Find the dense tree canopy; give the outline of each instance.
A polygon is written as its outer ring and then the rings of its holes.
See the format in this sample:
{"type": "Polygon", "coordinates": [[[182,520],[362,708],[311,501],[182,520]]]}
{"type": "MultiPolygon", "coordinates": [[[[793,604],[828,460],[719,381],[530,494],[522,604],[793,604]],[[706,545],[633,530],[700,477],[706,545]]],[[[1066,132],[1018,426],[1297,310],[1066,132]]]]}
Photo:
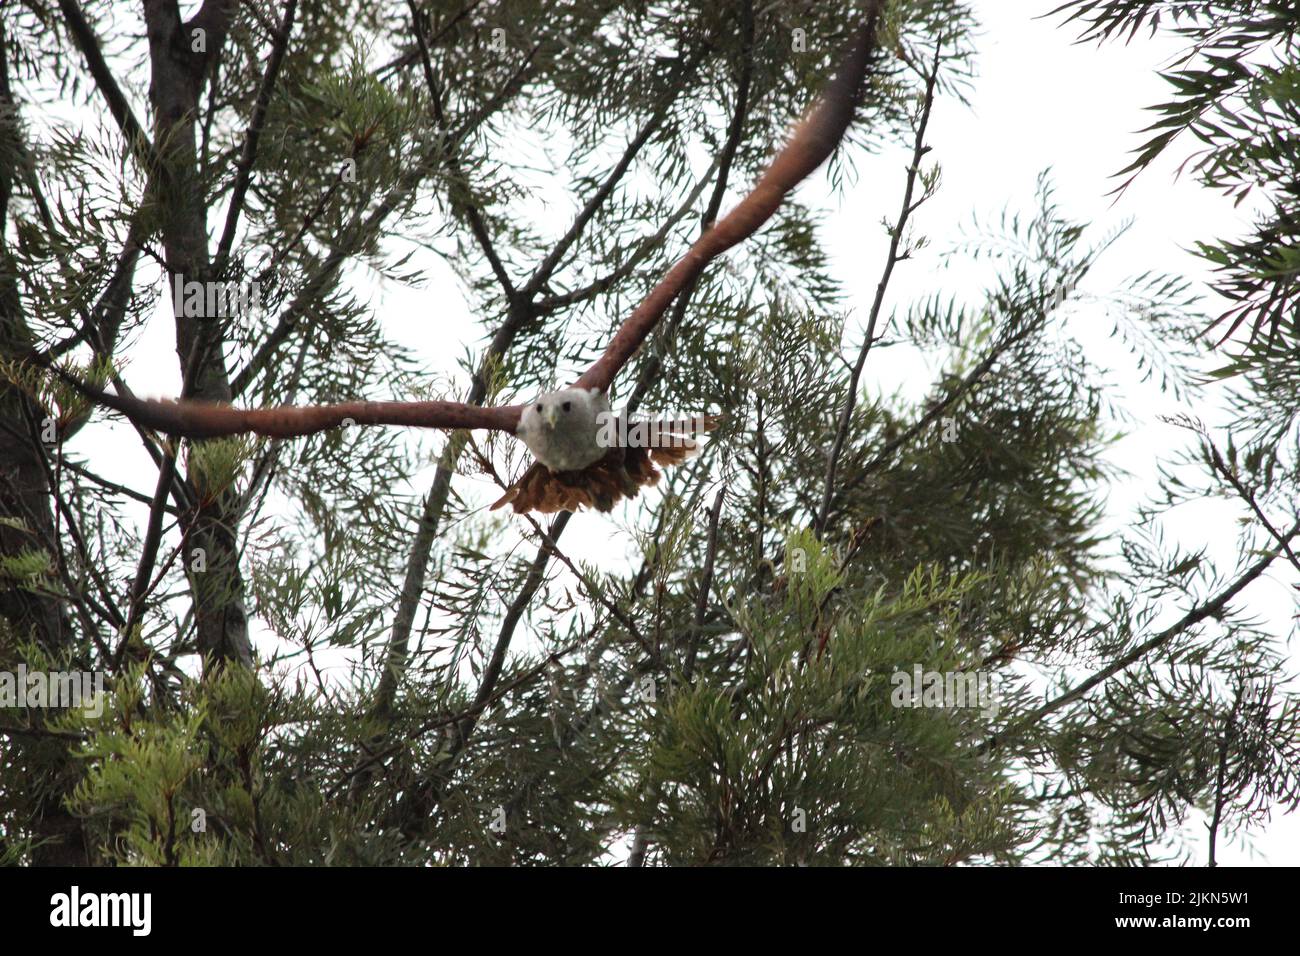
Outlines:
{"type": "MultiPolygon", "coordinates": [[[[185,397],[255,406],[391,398],[506,405],[575,378],[672,262],[746,191],[827,78],[864,14],[860,3],[251,0],[109,4],[20,0],[0,16],[0,671],[103,674],[106,709],[0,706],[0,860],[43,863],[778,864],[1145,863],[1189,856],[1181,825],[1203,818],[1214,843],[1300,801],[1300,711],[1287,680],[1286,638],[1250,607],[1251,584],[1296,560],[1295,349],[1236,378],[1239,426],[1226,441],[1196,419],[1202,386],[1189,373],[1211,316],[1188,281],[1146,273],[1116,295],[1134,348],[1187,401],[1189,445],[1127,536],[1097,531],[1112,470],[1104,454],[1123,419],[1060,309],[1109,245],[1059,207],[1045,177],[1035,207],[943,247],[914,232],[912,216],[942,185],[927,135],[936,99],[961,96],[972,78],[973,14],[958,0],[889,0],[854,123],[826,169],[843,190],[865,150],[907,150],[898,182],[874,182],[890,239],[869,311],[846,314],[815,211],[794,198],[755,236],[688,286],[612,388],[617,405],[726,415],[703,454],[615,518],[566,513],[547,523],[485,509],[524,462],[509,436],[348,426],[293,440],[247,437],[175,441],[118,418],[114,435],[152,468],[147,483],[118,482],[87,439],[107,418],[41,363],[129,392],[138,340],[164,297],[185,397]],[[370,302],[377,281],[421,286],[442,262],[452,266],[479,326],[454,377],[433,378],[393,333],[398,321],[445,342],[436,296],[424,315],[381,317],[370,302]],[[1144,532],[1152,514],[1205,493],[1241,503],[1240,563],[1226,568],[1144,532]],[[981,263],[988,282],[901,304],[888,291],[894,268],[922,267],[941,253],[981,263]],[[942,369],[918,403],[881,393],[871,371],[895,349],[923,351],[942,369]],[[171,298],[177,278],[255,292],[255,307],[212,316],[171,298]],[[565,530],[577,522],[607,522],[610,559],[588,563],[566,554],[565,530]]],[[[1230,66],[1221,46],[1290,50],[1293,15],[1262,4],[1073,3],[1091,37],[1179,20],[1202,63],[1170,74],[1179,100],[1164,111],[1208,142],[1197,169],[1211,187],[1266,182],[1278,199],[1252,240],[1205,239],[1235,311],[1284,343],[1293,301],[1294,65],[1230,66]]]]}

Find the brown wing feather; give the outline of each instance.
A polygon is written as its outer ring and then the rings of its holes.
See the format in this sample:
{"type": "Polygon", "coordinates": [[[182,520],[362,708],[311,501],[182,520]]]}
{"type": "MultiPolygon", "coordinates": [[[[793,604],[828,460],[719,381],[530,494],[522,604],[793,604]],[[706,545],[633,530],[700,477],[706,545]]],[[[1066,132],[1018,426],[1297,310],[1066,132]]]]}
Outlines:
{"type": "Polygon", "coordinates": [[[687,444],[648,449],[649,457],[655,464],[666,465],[676,465],[684,462],[698,453],[699,445],[692,440],[687,439],[687,444]]]}
{"type": "Polygon", "coordinates": [[[486,407],[446,401],[357,401],[328,405],[241,409],[229,405],[190,400],[143,400],[129,394],[112,394],[84,382],[41,356],[32,354],[29,360],[51,372],[94,403],[116,410],[138,425],[171,435],[195,438],[207,438],[246,433],[282,438],[310,435],[344,425],[392,425],[446,428],[480,428],[514,432],[524,406],[486,407]]]}
{"type": "Polygon", "coordinates": [[[788,193],[830,156],[852,120],[871,56],[877,46],[877,31],[884,0],[868,0],[865,21],[827,88],[749,193],[736,207],[698,238],[622,324],[596,362],[575,382],[575,386],[607,389],[613,379],[649,335],[659,319],[681,290],[694,281],[711,261],[758,230],[778,209],[788,193]]]}
{"type": "Polygon", "coordinates": [[[523,473],[489,509],[496,510],[509,504],[515,513],[576,511],[582,506],[607,513],[621,500],[636,497],[641,487],[656,484],[662,475],[655,465],[673,465],[682,463],[698,451],[698,444],[687,438],[689,445],[659,448],[612,448],[599,462],[578,471],[554,472],[537,461],[523,473]]]}

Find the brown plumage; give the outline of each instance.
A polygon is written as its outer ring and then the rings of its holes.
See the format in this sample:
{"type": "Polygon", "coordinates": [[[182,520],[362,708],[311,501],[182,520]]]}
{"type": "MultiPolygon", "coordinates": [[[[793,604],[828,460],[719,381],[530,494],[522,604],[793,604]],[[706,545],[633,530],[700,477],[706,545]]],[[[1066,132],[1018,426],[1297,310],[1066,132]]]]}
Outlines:
{"type": "Polygon", "coordinates": [[[539,512],[548,514],[560,511],[576,511],[583,506],[608,513],[619,500],[636,497],[641,487],[656,484],[662,475],[655,465],[667,466],[680,464],[699,452],[699,443],[689,436],[697,431],[710,431],[720,422],[720,416],[703,416],[697,422],[689,419],[671,422],[669,443],[654,447],[614,447],[596,463],[578,471],[553,471],[539,462],[534,462],[489,509],[494,511],[510,503],[515,513],[539,512]]]}

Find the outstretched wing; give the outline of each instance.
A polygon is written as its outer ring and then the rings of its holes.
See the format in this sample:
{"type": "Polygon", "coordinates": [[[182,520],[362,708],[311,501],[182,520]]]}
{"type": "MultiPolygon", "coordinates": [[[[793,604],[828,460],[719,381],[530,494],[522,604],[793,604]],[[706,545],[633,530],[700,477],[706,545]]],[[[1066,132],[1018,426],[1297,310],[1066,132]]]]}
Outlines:
{"type": "Polygon", "coordinates": [[[33,359],[94,402],[117,411],[140,426],[163,433],[194,438],[206,438],[245,433],[281,438],[302,436],[351,425],[396,425],[450,428],[483,428],[514,433],[523,405],[487,407],[444,401],[358,401],[316,406],[284,406],[260,409],[243,409],[224,404],[187,400],[143,400],[127,394],[111,394],[90,386],[38,356],[33,359]]]}
{"type": "Polygon", "coordinates": [[[839,143],[852,120],[869,60],[875,47],[882,0],[871,0],[865,21],[831,82],[749,193],[734,209],[704,232],[622,324],[599,359],[575,382],[575,387],[607,389],[615,375],[642,344],[676,296],[702,273],[712,260],[754,233],[774,214],[790,191],[824,162],[839,143]]]}
{"type": "MultiPolygon", "coordinates": [[[[577,387],[596,387],[606,391],[613,378],[642,344],[673,299],[718,256],[752,234],[772,216],[790,191],[829,156],[851,122],[871,54],[875,50],[883,0],[867,0],[866,20],[831,83],[750,192],[733,210],[702,234],[618,329],[602,355],[575,383],[577,387]]],[[[81,391],[100,404],[113,408],[145,427],[184,437],[211,437],[249,432],[279,437],[309,435],[345,423],[411,425],[442,428],[486,428],[513,431],[521,410],[520,405],[491,409],[449,402],[360,402],[329,406],[283,406],[271,409],[251,410],[186,401],[164,402],[114,396],[78,383],[81,391]]]]}

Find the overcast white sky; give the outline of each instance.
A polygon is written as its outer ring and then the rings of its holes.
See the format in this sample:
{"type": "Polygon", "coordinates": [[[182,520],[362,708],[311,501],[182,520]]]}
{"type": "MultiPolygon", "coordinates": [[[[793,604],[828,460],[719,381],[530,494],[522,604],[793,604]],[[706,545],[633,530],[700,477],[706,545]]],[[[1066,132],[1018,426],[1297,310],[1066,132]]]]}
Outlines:
{"type": "MultiPolygon", "coordinates": [[[[1037,174],[1051,167],[1060,207],[1073,218],[1096,223],[1098,236],[1128,218],[1135,222],[1084,287],[1102,292],[1119,286],[1125,278],[1151,268],[1202,280],[1206,270],[1186,250],[1195,239],[1232,233],[1247,214],[1188,180],[1174,180],[1179,154],[1161,161],[1112,205],[1113,175],[1142,138],[1135,132],[1149,122],[1141,107],[1166,100],[1168,91],[1155,72],[1179,47],[1139,37],[1131,46],[1073,46],[1074,28],[1035,18],[1050,11],[1059,0],[977,0],[983,27],[971,107],[941,100],[931,123],[931,157],[943,166],[943,189],[917,216],[917,228],[933,241],[929,250],[897,269],[887,305],[902,307],[933,292],[938,256],[975,212],[994,215],[1004,207],[1032,212],[1037,174]]],[[[803,188],[801,197],[825,210],[828,245],[847,292],[846,305],[862,316],[869,309],[885,246],[877,223],[896,214],[907,155],[900,147],[859,163],[857,183],[842,196],[831,196],[822,177],[803,188]]],[[[1109,491],[1110,526],[1122,529],[1153,483],[1158,450],[1182,446],[1186,435],[1156,421],[1157,414],[1188,410],[1214,420],[1207,408],[1186,409],[1139,382],[1128,353],[1105,338],[1111,324],[1095,306],[1071,307],[1071,329],[1104,364],[1111,364],[1125,404],[1141,425],[1113,451],[1113,459],[1133,474],[1109,491]]],[[[446,265],[425,252],[411,263],[426,268],[431,284],[423,290],[374,286],[373,303],[393,335],[417,349],[432,371],[455,373],[454,361],[466,344],[480,344],[483,332],[446,265]]],[[[169,316],[160,313],[132,351],[127,380],[143,394],[175,395],[179,383],[169,316]]],[[[1231,566],[1236,548],[1235,508],[1209,505],[1177,514],[1165,530],[1189,545],[1211,544],[1211,554],[1231,566]]],[[[1300,864],[1300,819],[1278,818],[1248,849],[1236,841],[1220,849],[1221,864],[1300,864]]],[[[630,553],[632,542],[613,519],[587,513],[570,522],[565,549],[572,558],[608,558],[611,548],[630,553]]],[[[76,450],[99,459],[100,449],[116,448],[118,461],[110,474],[151,491],[150,466],[115,426],[95,426],[78,439],[76,450]]],[[[871,359],[863,379],[867,387],[921,393],[935,370],[920,360],[908,361],[890,351],[888,362],[871,359]]],[[[1247,591],[1252,605],[1266,609],[1284,636],[1293,610],[1282,566],[1272,579],[1247,591]]],[[[958,289],[958,273],[938,276],[946,289],[977,295],[978,288],[958,289]]],[[[422,494],[433,476],[431,468],[416,483],[422,494]]],[[[1203,826],[1194,820],[1188,830],[1203,842],[1203,826]]],[[[469,479],[457,479],[462,493],[471,492],[469,479]]],[[[567,211],[562,210],[556,229],[567,224],[567,211]]]]}

